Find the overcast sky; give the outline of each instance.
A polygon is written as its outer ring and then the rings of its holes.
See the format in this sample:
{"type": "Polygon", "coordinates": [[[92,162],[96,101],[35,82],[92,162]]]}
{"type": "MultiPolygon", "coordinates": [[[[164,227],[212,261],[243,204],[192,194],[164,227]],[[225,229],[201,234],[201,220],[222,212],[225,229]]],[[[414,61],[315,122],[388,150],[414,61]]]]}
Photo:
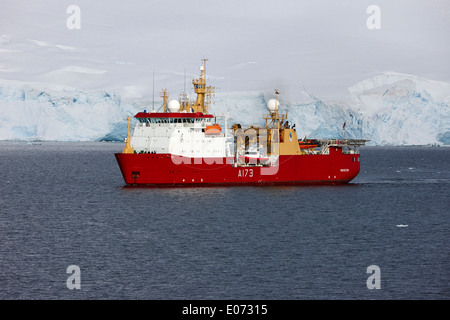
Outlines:
{"type": "Polygon", "coordinates": [[[216,1],[210,0],[119,1],[115,0],[44,0],[36,1],[14,0],[1,0],[0,21],[0,78],[27,81],[51,81],[88,88],[127,86],[143,87],[146,95],[152,92],[152,73],[155,73],[156,90],[164,87],[177,92],[183,90],[185,69],[189,87],[192,76],[197,76],[201,58],[208,58],[207,72],[218,91],[253,90],[270,90],[277,88],[293,100],[303,88],[325,99],[346,95],[348,87],[359,81],[372,77],[380,72],[391,71],[416,75],[435,80],[450,81],[450,1],[446,0],[339,0],[239,0],[216,1]],[[80,29],[69,29],[66,23],[70,15],[66,11],[70,4],[80,7],[80,29]],[[366,10],[371,4],[380,7],[380,29],[369,29],[366,22],[373,16],[366,10]],[[67,70],[75,65],[87,69],[86,77],[71,77],[67,70]]]}

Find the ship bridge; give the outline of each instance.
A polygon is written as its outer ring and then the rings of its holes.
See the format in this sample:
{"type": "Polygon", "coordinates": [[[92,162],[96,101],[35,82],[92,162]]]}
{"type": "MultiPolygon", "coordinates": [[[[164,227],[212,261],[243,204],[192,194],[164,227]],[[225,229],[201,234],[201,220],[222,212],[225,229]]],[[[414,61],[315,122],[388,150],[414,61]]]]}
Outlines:
{"type": "Polygon", "coordinates": [[[158,112],[146,113],[148,112],[140,112],[135,115],[135,117],[139,122],[143,124],[158,123],[186,123],[207,122],[211,122],[205,120],[214,118],[214,116],[209,114],[204,114],[200,112],[193,113],[177,112],[166,113],[158,112]]]}
{"type": "Polygon", "coordinates": [[[150,112],[140,112],[135,115],[136,123],[131,138],[131,142],[130,146],[135,153],[152,153],[169,154],[186,157],[224,157],[228,155],[228,151],[225,146],[226,136],[221,127],[216,121],[216,117],[212,115],[199,112],[188,113],[188,112],[150,112]]]}

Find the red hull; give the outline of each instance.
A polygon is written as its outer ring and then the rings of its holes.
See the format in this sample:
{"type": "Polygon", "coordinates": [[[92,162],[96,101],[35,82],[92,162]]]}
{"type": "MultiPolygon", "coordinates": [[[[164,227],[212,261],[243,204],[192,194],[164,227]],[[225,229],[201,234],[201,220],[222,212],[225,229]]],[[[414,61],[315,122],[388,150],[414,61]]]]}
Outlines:
{"type": "Polygon", "coordinates": [[[340,147],[330,147],[330,154],[304,155],[287,155],[279,157],[279,165],[272,167],[251,166],[237,167],[230,164],[232,159],[218,158],[212,163],[211,159],[174,157],[169,154],[134,154],[116,153],[115,155],[126,184],[131,185],[164,186],[179,186],[248,185],[290,185],[313,184],[342,184],[347,183],[356,177],[360,169],[360,154],[344,154],[340,147]]]}

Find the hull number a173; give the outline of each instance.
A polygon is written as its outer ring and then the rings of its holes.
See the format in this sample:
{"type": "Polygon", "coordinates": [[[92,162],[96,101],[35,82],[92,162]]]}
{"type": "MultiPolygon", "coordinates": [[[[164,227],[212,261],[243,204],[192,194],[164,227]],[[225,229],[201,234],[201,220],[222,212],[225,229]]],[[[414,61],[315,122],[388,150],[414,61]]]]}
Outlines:
{"type": "Polygon", "coordinates": [[[242,169],[238,170],[238,177],[253,177],[253,169],[249,169],[245,168],[247,169],[242,169]]]}

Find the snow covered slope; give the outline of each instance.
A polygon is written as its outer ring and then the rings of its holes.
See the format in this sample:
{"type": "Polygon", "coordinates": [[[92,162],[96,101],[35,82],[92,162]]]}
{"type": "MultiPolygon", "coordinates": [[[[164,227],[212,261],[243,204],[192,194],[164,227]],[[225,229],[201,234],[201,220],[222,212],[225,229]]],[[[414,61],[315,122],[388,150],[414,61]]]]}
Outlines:
{"type": "MultiPolygon", "coordinates": [[[[450,83],[422,79],[409,75],[393,73],[385,73],[370,79],[360,82],[349,88],[349,96],[338,101],[325,101],[305,92],[311,98],[310,102],[285,101],[281,94],[280,99],[282,108],[287,111],[291,122],[296,124],[299,138],[306,136],[313,138],[358,138],[369,139],[373,145],[401,145],[450,144],[450,83]]],[[[68,141],[123,140],[126,133],[126,117],[143,110],[152,111],[153,100],[141,98],[134,88],[123,88],[120,92],[114,89],[104,90],[84,90],[62,86],[54,86],[50,88],[38,83],[26,83],[2,80],[0,84],[0,140],[47,140],[68,141]]],[[[268,113],[265,107],[267,99],[273,98],[272,92],[222,92],[218,90],[211,111],[215,114],[229,116],[228,124],[237,123],[244,125],[262,125],[262,114],[268,113]]],[[[161,100],[155,99],[155,110],[161,106],[161,100]]]]}
{"type": "Polygon", "coordinates": [[[351,111],[356,113],[359,119],[363,120],[361,132],[364,136],[368,136],[377,144],[408,145],[441,144],[450,144],[450,83],[441,82],[428,80],[409,75],[394,73],[386,73],[361,82],[350,88],[351,98],[342,104],[349,106],[351,111]]]}

